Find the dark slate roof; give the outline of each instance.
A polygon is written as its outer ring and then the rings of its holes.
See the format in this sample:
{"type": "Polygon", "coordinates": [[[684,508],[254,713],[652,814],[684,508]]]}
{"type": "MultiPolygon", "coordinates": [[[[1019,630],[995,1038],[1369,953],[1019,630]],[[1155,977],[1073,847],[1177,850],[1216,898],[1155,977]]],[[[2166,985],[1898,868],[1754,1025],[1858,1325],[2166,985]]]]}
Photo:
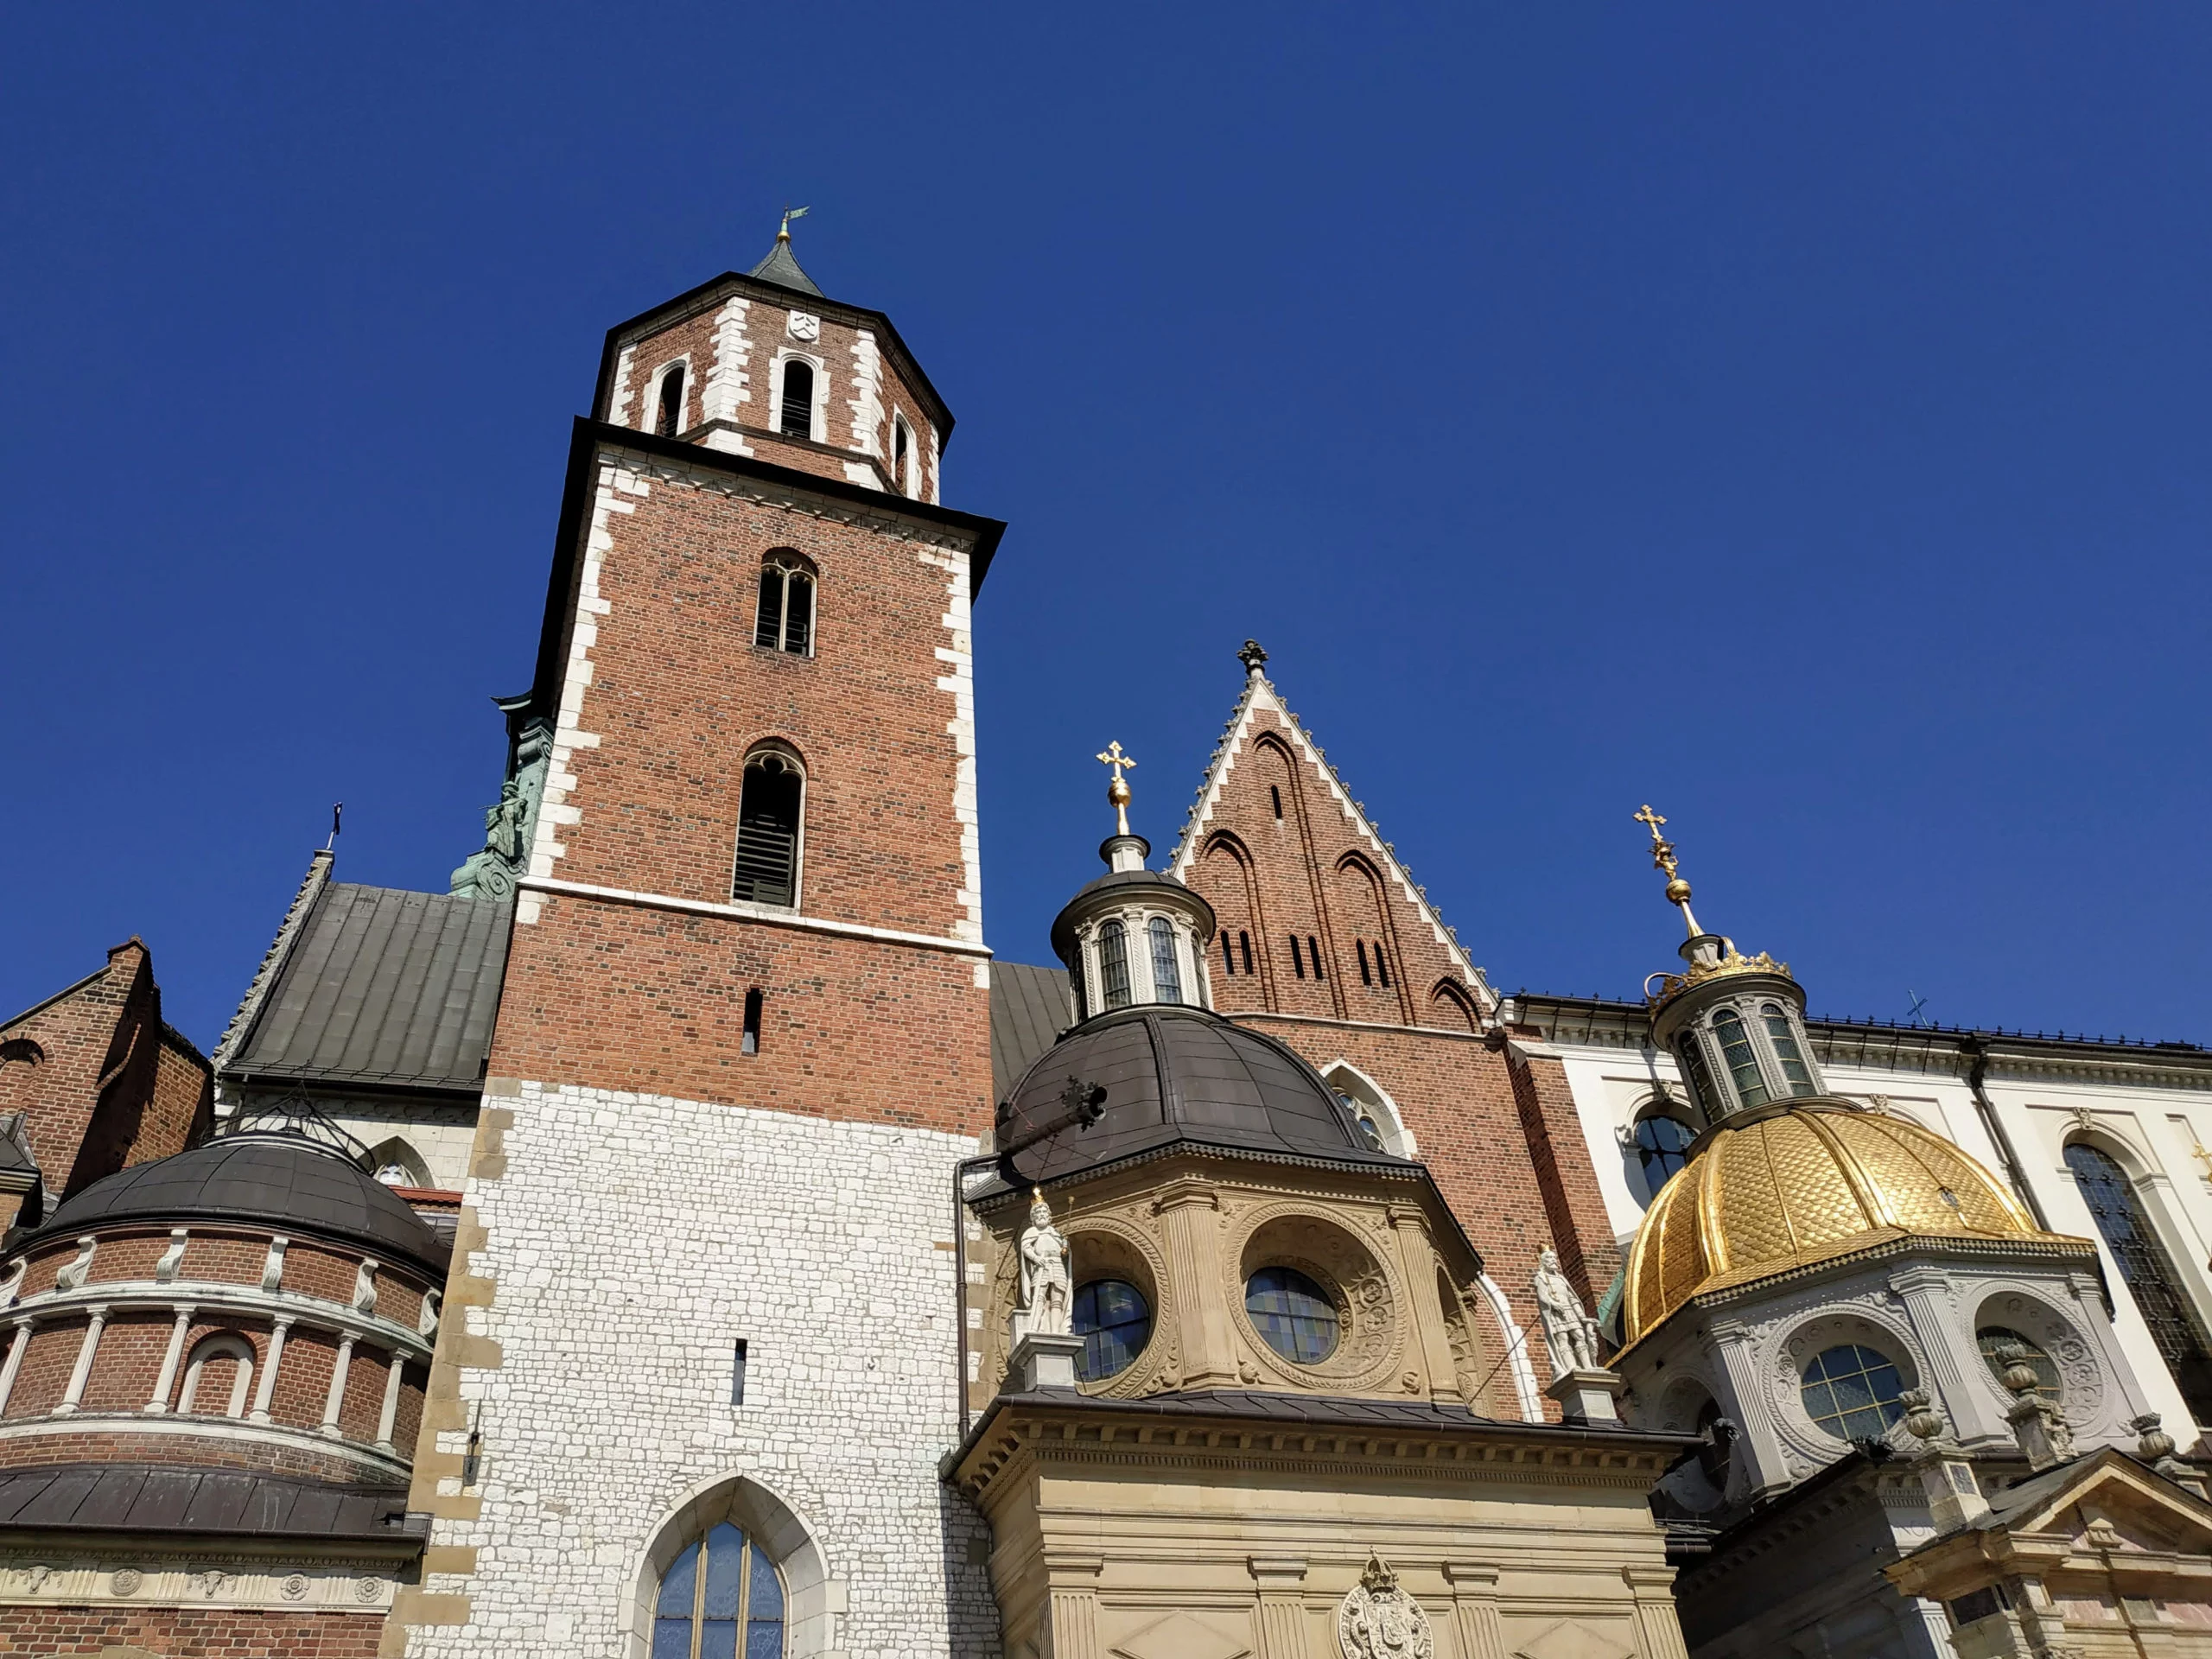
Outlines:
{"type": "Polygon", "coordinates": [[[1069,974],[1063,969],[996,961],[992,963],[989,1005],[995,1100],[1005,1100],[1035,1059],[1051,1047],[1071,1022],[1072,1008],[1069,974]]]}
{"type": "Polygon", "coordinates": [[[800,267],[791,251],[789,238],[779,235],[770,253],[748,273],[754,278],[820,297],[823,292],[800,267]]]}
{"type": "Polygon", "coordinates": [[[320,893],[246,1039],[225,1069],[233,1077],[475,1094],[483,1075],[503,979],[512,913],[510,903],[348,884],[331,884],[320,893]]]}
{"type": "Polygon", "coordinates": [[[201,1219],[240,1222],[363,1245],[382,1258],[404,1258],[442,1281],[449,1263],[449,1251],[410,1205],[344,1156],[296,1137],[248,1133],[220,1136],[195,1149],[130,1167],[92,1183],[65,1201],[32,1238],[73,1235],[91,1227],[127,1220],[175,1224],[201,1219]]]}
{"type": "Polygon", "coordinates": [[[0,1527],[46,1532],[91,1530],[264,1536],[419,1543],[427,1522],[409,1522],[406,1486],[344,1485],[247,1471],[138,1464],[99,1463],[27,1468],[0,1472],[0,1527]]]}
{"type": "Polygon", "coordinates": [[[1182,1143],[1266,1156],[1288,1157],[1419,1175],[1421,1166],[1367,1147],[1350,1116],[1313,1068],[1283,1044],[1198,1007],[1147,1004],[1088,1020],[1036,1060],[1007,1098],[1013,1116],[996,1130],[1002,1146],[1065,1116],[1062,1096],[1070,1078],[1106,1089],[1103,1118],[1089,1128],[1068,1126],[1014,1155],[1011,1161],[1024,1184],[1051,1181],[1182,1143]]]}

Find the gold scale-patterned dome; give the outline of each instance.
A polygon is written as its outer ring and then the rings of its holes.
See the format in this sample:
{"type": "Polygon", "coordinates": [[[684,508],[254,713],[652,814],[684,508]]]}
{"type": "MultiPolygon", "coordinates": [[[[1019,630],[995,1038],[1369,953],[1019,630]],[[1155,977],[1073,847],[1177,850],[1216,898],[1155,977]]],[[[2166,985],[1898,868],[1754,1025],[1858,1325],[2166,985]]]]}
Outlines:
{"type": "Polygon", "coordinates": [[[1624,1344],[1637,1342],[1694,1296],[1835,1260],[1906,1236],[2004,1240],[2094,1257],[2088,1241],[2044,1233],[1997,1178],[1949,1141],[1900,1118],[1844,1105],[1798,1101],[1784,1108],[1739,1117],[1713,1128],[1691,1163],[1670,1180],[1648,1210],[1630,1250],[1623,1296],[1624,1344]]]}

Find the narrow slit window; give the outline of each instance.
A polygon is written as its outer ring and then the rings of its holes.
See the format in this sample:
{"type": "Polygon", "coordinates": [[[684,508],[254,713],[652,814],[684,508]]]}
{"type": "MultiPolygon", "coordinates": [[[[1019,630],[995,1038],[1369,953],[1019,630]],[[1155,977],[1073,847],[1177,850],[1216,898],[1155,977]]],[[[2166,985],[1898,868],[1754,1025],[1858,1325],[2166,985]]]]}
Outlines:
{"type": "Polygon", "coordinates": [[[910,466],[911,433],[904,416],[893,416],[893,476],[896,486],[903,492],[911,495],[913,492],[913,483],[910,466]]]}
{"type": "Polygon", "coordinates": [[[1371,985],[1372,982],[1366,947],[1363,941],[1355,940],[1355,948],[1362,985],[1371,985]]]}
{"type": "Polygon", "coordinates": [[[1777,1003],[1764,1004],[1762,1012],[1768,1035],[1794,1096],[1814,1096],[1817,1092],[1811,1073],[1794,1034],[1792,1026],[1784,1010],[1777,1003]]]}
{"type": "Polygon", "coordinates": [[[797,655],[810,655],[814,634],[816,581],[810,566],[797,553],[779,550],[764,558],[759,589],[754,639],[755,645],[797,655]]]}
{"type": "Polygon", "coordinates": [[[1317,982],[1325,978],[1323,969],[1321,955],[1319,950],[1318,942],[1314,936],[1309,935],[1306,942],[1313,976],[1317,982]]]}
{"type": "Polygon", "coordinates": [[[674,438],[681,429],[685,393],[685,372],[682,365],[669,368],[662,376],[654,429],[658,435],[674,438]]]}
{"type": "Polygon", "coordinates": [[[789,907],[794,906],[804,780],[796,762],[779,752],[756,753],[746,763],[741,792],[740,819],[733,896],[739,901],[789,907]]]}
{"type": "Polygon", "coordinates": [[[1373,944],[1372,949],[1375,970],[1380,984],[1383,988],[1389,988],[1392,985],[1386,951],[1382,942],[1378,940],[1373,944]]]}
{"type": "Polygon", "coordinates": [[[1224,956],[1225,975],[1232,976],[1236,974],[1236,965],[1231,940],[1227,931],[1223,929],[1220,937],[1220,942],[1224,956]]]}
{"type": "Polygon", "coordinates": [[[1289,936],[1289,944],[1296,977],[1302,980],[1306,976],[1299,936],[1292,932],[1289,936]]]}
{"type": "Polygon", "coordinates": [[[741,1053],[749,1056],[759,1053],[764,1001],[764,992],[758,987],[748,989],[744,1001],[741,1045],[741,1053]]]}
{"type": "Polygon", "coordinates": [[[1118,920],[1108,920],[1099,931],[1098,946],[1104,1004],[1109,1010],[1129,1006],[1132,1000],[1124,925],[1118,920]]]}
{"type": "Polygon", "coordinates": [[[1148,925],[1155,1001],[1165,1003],[1181,1003],[1183,998],[1174,930],[1172,923],[1163,917],[1153,917],[1148,925]]]}
{"type": "Polygon", "coordinates": [[[1243,972],[1248,976],[1255,973],[1253,953],[1248,931],[1239,931],[1238,938],[1243,972]]]}
{"type": "Polygon", "coordinates": [[[1735,1011],[1725,1008],[1713,1016],[1713,1029],[1721,1046],[1724,1061],[1732,1077],[1741,1108],[1749,1109],[1765,1103],[1770,1096],[1759,1067],[1748,1031],[1735,1011]]]}
{"type": "Polygon", "coordinates": [[[780,431],[785,435],[806,439],[811,437],[815,373],[812,365],[802,359],[791,359],[785,362],[780,411],[780,431]]]}
{"type": "Polygon", "coordinates": [[[1281,822],[1283,817],[1283,807],[1279,786],[1272,785],[1269,787],[1274,820],[1281,822]]]}
{"type": "Polygon", "coordinates": [[[737,1406],[744,1404],[747,1363],[747,1339],[734,1339],[730,1404],[737,1406]]]}

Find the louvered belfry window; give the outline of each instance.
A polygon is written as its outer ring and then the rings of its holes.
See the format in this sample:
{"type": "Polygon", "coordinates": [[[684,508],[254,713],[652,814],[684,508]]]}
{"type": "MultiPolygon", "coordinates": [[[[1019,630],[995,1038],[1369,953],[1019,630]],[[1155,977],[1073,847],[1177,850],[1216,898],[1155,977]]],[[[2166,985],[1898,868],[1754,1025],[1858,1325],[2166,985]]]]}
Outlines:
{"type": "Polygon", "coordinates": [[[737,901],[789,907],[795,904],[804,779],[794,760],[773,750],[755,753],[746,763],[741,787],[734,895],[737,901]]]}
{"type": "Polygon", "coordinates": [[[812,566],[799,555],[788,550],[776,550],[764,558],[759,588],[754,640],[755,645],[798,655],[810,655],[814,633],[816,583],[812,566]]]}
{"type": "Polygon", "coordinates": [[[783,435],[804,439],[811,437],[811,420],[814,396],[814,370],[811,365],[798,358],[785,360],[783,374],[779,429],[783,435]]]}

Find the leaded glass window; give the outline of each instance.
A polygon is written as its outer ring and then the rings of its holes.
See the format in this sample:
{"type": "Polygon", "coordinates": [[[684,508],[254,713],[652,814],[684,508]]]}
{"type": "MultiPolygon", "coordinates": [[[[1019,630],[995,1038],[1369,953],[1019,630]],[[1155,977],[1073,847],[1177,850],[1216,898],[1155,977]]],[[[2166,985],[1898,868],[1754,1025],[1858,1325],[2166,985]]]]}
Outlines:
{"type": "Polygon", "coordinates": [[[663,1576],[654,1620],[652,1659],[781,1659],[785,1652],[785,1596],[776,1569],[759,1544],[749,1541],[736,1526],[724,1522],[683,1551],[663,1576]]]}
{"type": "Polygon", "coordinates": [[[1878,1437],[1904,1415],[1901,1398],[1904,1385],[1894,1363],[1877,1350],[1855,1344],[1843,1344],[1825,1350],[1808,1364],[1802,1375],[1801,1395],[1805,1410],[1818,1427],[1846,1441],[1878,1437]]]}
{"type": "Polygon", "coordinates": [[[814,395],[814,371],[812,365],[801,359],[786,359],[783,375],[779,429],[783,435],[804,439],[810,438],[814,395]]]}
{"type": "Polygon", "coordinates": [[[1154,917],[1148,925],[1155,1001],[1165,1003],[1180,1003],[1183,1000],[1174,929],[1166,918],[1154,917]]]}
{"type": "Polygon", "coordinates": [[[1256,1332],[1271,1350],[1294,1363],[1313,1364],[1326,1359],[1337,1348],[1340,1320],[1335,1303],[1316,1282],[1300,1272],[1285,1266],[1262,1268],[1247,1281],[1247,1313],[1256,1332]]]}
{"type": "Polygon", "coordinates": [[[1084,1347],[1076,1364],[1079,1377],[1087,1382],[1105,1380],[1128,1369],[1141,1353],[1149,1340],[1153,1317],[1145,1296],[1136,1287],[1121,1280],[1093,1281],[1077,1288],[1072,1305],[1072,1331],[1084,1338],[1084,1347]]]}
{"type": "Polygon", "coordinates": [[[1635,1141],[1648,1190],[1655,1198],[1669,1178],[1688,1164],[1687,1151],[1694,1137],[1688,1128],[1673,1117],[1656,1112],[1639,1120],[1635,1126],[1635,1141]]]}
{"type": "Polygon", "coordinates": [[[1717,1100],[1699,1039],[1695,1031],[1683,1031],[1676,1039],[1677,1054],[1694,1100],[1706,1112],[1708,1122],[1726,1113],[1723,1104],[1717,1100]]]}
{"type": "Polygon", "coordinates": [[[1784,1008],[1775,1003],[1764,1004],[1762,1014],[1770,1040],[1794,1096],[1814,1096],[1818,1091],[1784,1008]]]}
{"type": "Polygon", "coordinates": [[[780,550],[764,559],[760,582],[754,641],[755,645],[798,655],[810,655],[814,620],[815,581],[811,567],[797,554],[780,550]]]}
{"type": "Polygon", "coordinates": [[[743,775],[733,897],[739,901],[784,906],[794,906],[803,784],[797,763],[779,752],[764,750],[747,759],[743,775]]]}
{"type": "Polygon", "coordinates": [[[1720,1042],[1724,1061],[1730,1071],[1740,1107],[1747,1109],[1764,1103],[1770,1098],[1747,1029],[1734,1010],[1724,1008],[1715,1014],[1713,1024],[1715,1035],[1720,1042]]]}
{"type": "Polygon", "coordinates": [[[1101,927],[1098,937],[1098,949],[1104,1005],[1109,1010],[1129,1006],[1132,999],[1124,925],[1118,920],[1109,920],[1101,927]]]}
{"type": "Polygon", "coordinates": [[[2172,1264],[2126,1174],[2112,1157],[2093,1146],[2075,1141],[2064,1148],[2065,1160],[2135,1304],[2197,1423],[2212,1423],[2212,1357],[2201,1319],[2179,1290],[2172,1264]]]}

